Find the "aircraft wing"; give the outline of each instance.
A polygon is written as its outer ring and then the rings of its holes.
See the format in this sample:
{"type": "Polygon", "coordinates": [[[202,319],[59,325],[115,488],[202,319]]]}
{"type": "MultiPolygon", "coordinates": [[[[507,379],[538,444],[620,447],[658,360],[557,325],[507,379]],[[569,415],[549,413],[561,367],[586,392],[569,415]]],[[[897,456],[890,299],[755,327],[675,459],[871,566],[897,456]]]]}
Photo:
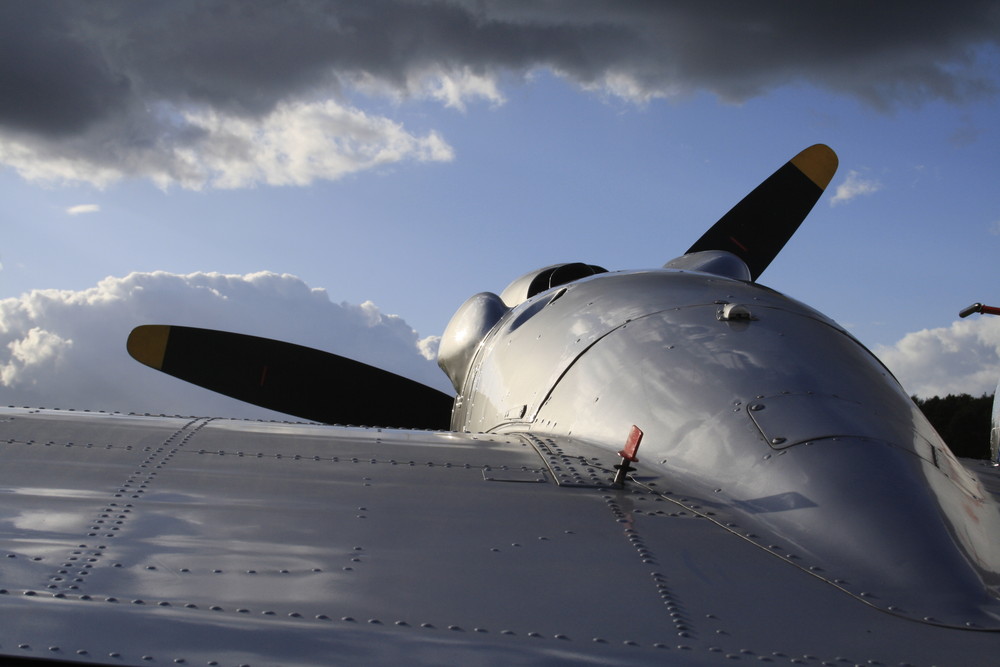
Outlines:
{"type": "Polygon", "coordinates": [[[170,417],[152,417],[8,408],[0,411],[0,654],[14,658],[130,665],[529,664],[711,664],[736,661],[810,664],[979,664],[996,648],[997,634],[935,627],[878,611],[734,531],[707,505],[685,496],[665,478],[644,477],[640,460],[637,480],[618,490],[609,486],[615,460],[606,452],[569,438],[551,439],[524,434],[499,436],[170,417]]]}

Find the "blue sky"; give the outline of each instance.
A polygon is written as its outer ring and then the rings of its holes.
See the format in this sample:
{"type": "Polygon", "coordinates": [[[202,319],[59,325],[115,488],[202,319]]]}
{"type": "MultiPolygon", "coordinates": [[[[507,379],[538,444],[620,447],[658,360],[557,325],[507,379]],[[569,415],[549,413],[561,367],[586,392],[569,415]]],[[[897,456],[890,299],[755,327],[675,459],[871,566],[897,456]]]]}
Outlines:
{"type": "MultiPolygon", "coordinates": [[[[648,19],[662,28],[644,34],[641,5],[587,2],[573,21],[562,21],[559,2],[531,10],[503,4],[378,2],[367,6],[383,26],[423,6],[480,15],[513,31],[536,24],[550,30],[578,22],[579,61],[546,48],[481,47],[467,35],[454,38],[465,50],[417,46],[392,58],[385,55],[276,56],[275,75],[234,72],[217,64],[253,42],[232,42],[204,55],[195,35],[164,56],[141,44],[153,25],[197,17],[197,9],[135,11],[110,2],[112,19],[43,2],[2,9],[51,34],[69,30],[98,62],[73,81],[105,68],[120,78],[94,108],[79,104],[90,119],[43,118],[70,76],[32,63],[47,41],[24,45],[26,57],[0,68],[0,84],[12,89],[37,76],[21,96],[27,109],[0,107],[1,299],[18,299],[33,289],[84,291],[106,278],[141,272],[250,274],[261,271],[292,274],[338,303],[373,302],[382,313],[399,315],[423,337],[440,334],[454,310],[475,291],[499,291],[519,274],[558,261],[583,261],[615,269],[656,267],[681,254],[724,212],[795,153],[813,143],[827,143],[840,155],[840,171],[804,225],[759,281],[818,308],[846,326],[867,346],[888,352],[910,333],[954,327],[958,310],[974,301],[1000,301],[995,265],[1000,251],[1000,132],[997,128],[1000,53],[977,3],[957,3],[953,38],[920,37],[916,18],[875,48],[862,35],[883,28],[860,13],[858,35],[834,35],[816,27],[814,58],[767,41],[779,56],[719,42],[718,29],[773,19],[775,31],[795,28],[794,17],[775,17],[770,2],[728,21],[692,18],[691,46],[674,46],[670,12],[648,19]],[[606,23],[661,44],[634,49],[593,32],[606,23]],[[699,66],[693,55],[713,52],[699,41],[716,42],[732,70],[699,66]],[[135,44],[115,51],[101,35],[134,35],[135,44]],[[184,60],[167,76],[154,58],[184,60]],[[843,60],[822,53],[842,39],[843,60]],[[250,159],[239,151],[267,145],[250,159]],[[129,92],[116,101],[123,77],[129,92]]],[[[984,361],[1000,367],[990,334],[977,333],[984,361]]],[[[247,30],[254,20],[222,13],[232,31],[247,30]]],[[[332,2],[329,14],[365,14],[332,2]]],[[[900,357],[908,378],[921,360],[900,357]]],[[[73,95],[92,99],[74,88],[61,103],[73,110],[73,95]]],[[[303,30],[290,17],[291,44],[303,30]]],[[[928,29],[944,19],[928,8],[928,29]]],[[[428,8],[426,25],[441,18],[428,8]]]]}
{"type": "Polygon", "coordinates": [[[586,261],[612,268],[655,267],[682,253],[716,219],[774,169],[807,145],[822,141],[837,150],[842,165],[828,193],[762,281],[828,312],[870,344],[890,344],[907,332],[952,322],[958,309],[997,290],[992,260],[1000,251],[1000,190],[995,186],[1000,164],[996,100],[959,105],[936,103],[884,112],[807,87],[788,87],[737,105],[721,103],[707,93],[676,102],[654,101],[641,105],[582,92],[563,80],[544,74],[506,87],[504,104],[472,103],[464,112],[431,103],[374,104],[413,132],[434,129],[455,149],[453,162],[401,163],[311,185],[194,191],[127,180],[103,187],[27,182],[10,168],[1,175],[7,224],[0,292],[6,298],[34,288],[82,289],[107,276],[145,270],[247,272],[266,270],[292,273],[348,302],[372,301],[407,320],[423,335],[440,333],[454,309],[472,292],[500,289],[520,273],[557,261],[586,261]],[[832,206],[833,192],[854,171],[878,190],[832,206]],[[70,215],[71,206],[95,204],[99,211],[70,215]]]}

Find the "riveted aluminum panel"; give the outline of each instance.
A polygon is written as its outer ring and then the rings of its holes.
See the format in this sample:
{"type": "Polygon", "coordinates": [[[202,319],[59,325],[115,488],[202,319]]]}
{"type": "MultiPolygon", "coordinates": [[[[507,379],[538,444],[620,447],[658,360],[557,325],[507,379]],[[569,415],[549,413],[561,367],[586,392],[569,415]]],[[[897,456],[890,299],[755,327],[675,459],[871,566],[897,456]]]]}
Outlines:
{"type": "MultiPolygon", "coordinates": [[[[772,319],[776,308],[794,312],[796,318],[811,320],[811,332],[821,328],[840,329],[834,322],[812,309],[764,287],[716,276],[672,270],[608,272],[539,294],[509,311],[495,326],[479,348],[474,364],[479,364],[475,377],[463,387],[463,400],[453,413],[452,427],[458,430],[491,430],[507,422],[531,421],[535,417],[549,421],[543,406],[553,389],[581,358],[585,359],[604,337],[627,326],[630,322],[659,313],[680,325],[660,332],[671,339],[664,344],[688,342],[695,351],[704,343],[701,360],[713,363],[709,368],[721,371],[718,381],[724,381],[760,360],[759,349],[732,349],[725,359],[712,359],[712,353],[740,341],[738,336],[750,326],[753,333],[759,329],[754,322],[719,322],[716,317],[721,303],[740,303],[751,309],[756,317],[772,319]],[[705,310],[708,319],[703,323],[684,316],[689,309],[705,310]]],[[[704,372],[688,377],[684,388],[697,394],[697,385],[709,375],[704,372]]],[[[670,366],[648,368],[650,373],[667,371],[670,366]]],[[[565,417],[586,418],[593,410],[565,417]]],[[[799,359],[785,359],[785,364],[795,364],[799,359]]],[[[781,349],[785,349],[788,339],[781,339],[781,349]]],[[[773,331],[773,324],[763,327],[773,331]]]]}
{"type": "MultiPolygon", "coordinates": [[[[15,475],[0,478],[5,517],[0,553],[0,654],[115,664],[245,664],[249,665],[404,664],[714,664],[736,660],[798,661],[802,664],[892,662],[970,664],[997,645],[998,634],[935,628],[887,614],[843,592],[747,532],[742,516],[722,498],[697,496],[639,457],[639,480],[618,491],[599,484],[573,485],[574,475],[610,478],[614,455],[574,438],[507,435],[462,435],[227,421],[138,420],[137,442],[150,442],[145,423],[161,444],[101,448],[100,424],[116,429],[113,418],[80,416],[87,428],[96,429],[93,446],[0,445],[15,475]],[[568,483],[500,484],[484,480],[485,468],[549,473],[553,465],[564,469],[568,483]],[[41,531],[16,525],[17,516],[37,508],[55,515],[41,531]]],[[[4,424],[19,423],[40,435],[63,417],[44,412],[0,423],[0,440],[10,438],[4,424]]]]}
{"type": "Polygon", "coordinates": [[[749,414],[765,439],[773,448],[780,449],[811,441],[840,436],[850,436],[885,440],[887,434],[896,435],[893,427],[870,406],[837,397],[811,394],[784,394],[755,399],[746,406],[749,414]]]}
{"type": "Polygon", "coordinates": [[[670,656],[713,655],[721,662],[739,661],[813,665],[915,665],[986,664],[1000,642],[996,633],[960,631],[925,625],[886,613],[844,594],[819,579],[823,572],[810,571],[808,564],[784,559],[788,551],[776,551],[754,534],[746,538],[727,512],[716,507],[713,499],[681,494],[676,486],[671,496],[681,504],[660,503],[642,491],[613,498],[612,503],[625,520],[624,524],[637,553],[652,560],[666,615],[677,631],[670,656]],[[714,529],[721,527],[735,532],[727,533],[714,529]]]}
{"type": "MultiPolygon", "coordinates": [[[[76,448],[67,468],[92,467],[105,475],[86,479],[87,494],[66,476],[56,476],[45,494],[22,495],[33,508],[40,497],[49,511],[65,499],[73,520],[56,521],[44,536],[12,529],[2,544],[22,567],[0,571],[0,606],[9,620],[0,629],[0,649],[22,657],[46,655],[72,660],[109,659],[122,664],[213,660],[252,664],[329,664],[332,651],[340,660],[441,663],[476,650],[524,662],[574,662],[596,654],[608,662],[643,663],[658,657],[653,644],[670,637],[656,590],[643,570],[624,583],[594,564],[621,563],[642,567],[598,488],[568,491],[553,484],[496,484],[483,480],[485,468],[545,471],[537,451],[522,438],[211,421],[191,423],[179,436],[174,424],[150,419],[164,446],[128,449],[76,448]],[[628,613],[607,615],[606,600],[628,599],[628,613]],[[368,634],[378,647],[367,646],[357,637],[368,634]]],[[[25,461],[21,484],[38,485],[47,475],[41,461],[25,461]]],[[[35,427],[44,433],[47,414],[31,415],[35,427]]],[[[17,451],[56,451],[31,445],[17,451]]],[[[11,515],[26,508],[12,502],[11,515]]]]}

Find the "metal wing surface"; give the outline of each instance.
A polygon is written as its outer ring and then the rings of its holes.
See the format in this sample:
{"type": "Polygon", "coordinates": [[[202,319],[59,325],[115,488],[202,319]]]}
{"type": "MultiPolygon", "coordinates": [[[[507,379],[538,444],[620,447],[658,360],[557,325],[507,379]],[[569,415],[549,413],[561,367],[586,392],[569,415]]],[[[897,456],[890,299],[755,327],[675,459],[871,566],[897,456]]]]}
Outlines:
{"type": "Polygon", "coordinates": [[[0,410],[0,654],[15,658],[132,665],[525,664],[710,664],[736,661],[811,664],[976,664],[995,642],[993,634],[933,627],[890,615],[867,605],[726,526],[710,507],[682,496],[663,479],[641,477],[621,490],[608,487],[614,462],[607,453],[568,438],[553,440],[518,434],[497,436],[186,418],[130,416],[11,408],[0,410]]]}

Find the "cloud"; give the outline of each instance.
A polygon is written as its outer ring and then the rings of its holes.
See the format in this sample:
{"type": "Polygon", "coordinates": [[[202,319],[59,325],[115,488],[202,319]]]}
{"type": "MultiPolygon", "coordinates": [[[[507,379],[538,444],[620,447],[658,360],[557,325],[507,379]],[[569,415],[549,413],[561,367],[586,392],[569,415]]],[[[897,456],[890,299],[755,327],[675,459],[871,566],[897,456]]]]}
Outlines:
{"type": "Polygon", "coordinates": [[[957,321],[948,327],[924,330],[908,334],[894,345],[878,347],[872,350],[894,374],[909,393],[927,397],[966,393],[976,396],[994,391],[1000,378],[1000,318],[980,317],[957,321]]]}
{"type": "Polygon", "coordinates": [[[7,362],[0,369],[0,384],[7,386],[20,384],[34,386],[36,382],[29,372],[26,377],[25,371],[32,368],[52,367],[67,352],[72,348],[73,340],[63,339],[58,335],[34,326],[20,338],[13,340],[7,344],[9,355],[7,362]]]}
{"type": "Polygon", "coordinates": [[[492,77],[474,73],[467,66],[454,74],[444,73],[439,73],[422,82],[416,89],[423,95],[428,96],[441,102],[447,107],[455,108],[461,111],[466,111],[466,100],[484,99],[495,105],[500,105],[506,100],[498,88],[497,81],[492,77]]]}
{"type": "Polygon", "coordinates": [[[490,0],[371,0],[364,2],[229,0],[128,3],[106,0],[77,3],[38,1],[0,4],[0,159],[28,179],[82,181],[105,185],[127,176],[153,179],[162,186],[241,187],[257,184],[303,184],[406,160],[450,160],[452,148],[434,131],[413,131],[390,119],[363,113],[364,95],[430,99],[460,110],[474,102],[503,103],[500,81],[525,79],[544,68],[586,89],[639,102],[708,92],[735,103],[787,84],[803,83],[860,98],[881,109],[939,99],[957,102],[998,92],[994,63],[1000,39],[1000,14],[991,0],[957,0],[945,4],[892,2],[730,3],[617,3],[571,0],[531,3],[490,0]]]}
{"type": "Polygon", "coordinates": [[[844,181],[838,185],[833,196],[830,200],[831,206],[849,202],[859,196],[873,194],[882,188],[881,183],[875,180],[863,177],[857,170],[850,170],[847,175],[844,181]]]}
{"type": "Polygon", "coordinates": [[[100,211],[100,206],[95,204],[84,204],[72,206],[66,209],[66,213],[72,216],[81,215],[79,214],[95,213],[100,211]]]}
{"type": "MultiPolygon", "coordinates": [[[[432,360],[435,339],[420,340],[416,332],[399,317],[382,313],[371,301],[358,305],[333,303],[324,289],[311,288],[295,276],[263,272],[241,276],[212,273],[175,274],[156,272],[106,278],[94,287],[82,291],[38,290],[0,301],[0,404],[193,415],[277,418],[287,417],[216,395],[139,365],[126,354],[125,343],[129,331],[138,324],[161,323],[206,327],[274,338],[334,352],[395,372],[450,392],[449,381],[432,360]]],[[[350,392],[349,385],[337,389],[350,392]]]]}
{"type": "MultiPolygon", "coordinates": [[[[70,142],[62,138],[6,139],[0,134],[0,159],[29,180],[64,182],[85,181],[102,187],[126,177],[144,177],[165,188],[175,184],[189,189],[250,187],[258,184],[279,185],[307,185],[319,179],[333,180],[354,172],[403,161],[451,161],[454,150],[433,130],[420,138],[406,131],[401,125],[328,100],[314,103],[296,102],[280,104],[263,117],[249,118],[209,108],[170,108],[161,103],[159,114],[184,127],[183,132],[168,128],[146,127],[147,143],[124,146],[121,128],[114,122],[95,124],[82,136],[70,142]]],[[[94,211],[75,206],[71,214],[94,211]]]]}
{"type": "Polygon", "coordinates": [[[353,172],[410,159],[421,161],[450,161],[454,155],[452,149],[435,132],[419,138],[408,133],[399,125],[384,118],[372,118],[358,110],[346,108],[332,101],[315,103],[282,104],[265,117],[253,121],[212,111],[182,112],[186,122],[201,131],[197,148],[175,151],[175,159],[164,172],[156,176],[161,182],[178,181],[192,189],[207,184],[222,188],[248,187],[262,182],[271,185],[307,185],[318,179],[333,180],[353,172]]]}

